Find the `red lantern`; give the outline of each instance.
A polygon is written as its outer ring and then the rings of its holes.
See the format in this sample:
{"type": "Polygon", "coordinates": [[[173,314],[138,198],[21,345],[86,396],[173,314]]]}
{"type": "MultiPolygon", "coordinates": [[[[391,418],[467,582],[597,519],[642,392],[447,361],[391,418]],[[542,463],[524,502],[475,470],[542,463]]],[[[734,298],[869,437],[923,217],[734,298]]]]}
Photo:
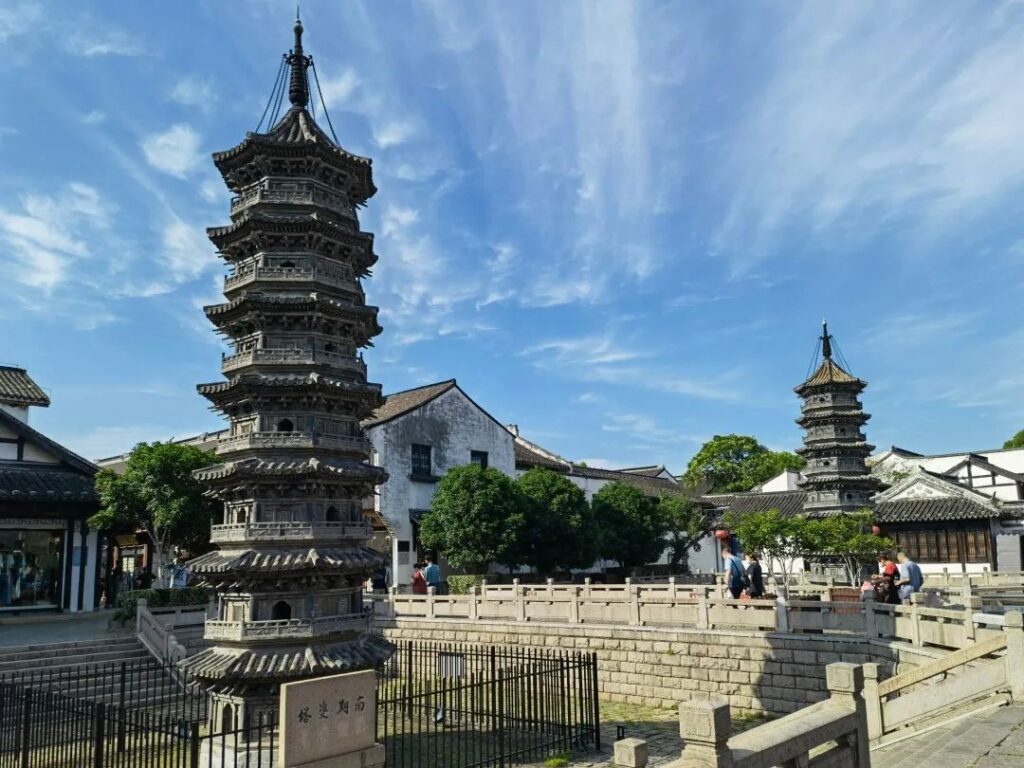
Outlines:
{"type": "Polygon", "coordinates": [[[881,527],[876,524],[871,527],[872,534],[877,536],[881,535],[882,531],[881,527]]]}
{"type": "Polygon", "coordinates": [[[728,530],[720,529],[715,531],[714,535],[719,541],[724,541],[730,538],[730,534],[728,530]]]}

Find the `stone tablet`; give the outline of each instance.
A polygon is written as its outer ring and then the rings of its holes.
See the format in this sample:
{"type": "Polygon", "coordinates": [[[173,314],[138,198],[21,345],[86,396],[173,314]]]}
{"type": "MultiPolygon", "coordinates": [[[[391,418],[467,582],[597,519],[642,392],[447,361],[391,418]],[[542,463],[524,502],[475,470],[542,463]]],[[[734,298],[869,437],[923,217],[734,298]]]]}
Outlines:
{"type": "Polygon", "coordinates": [[[376,674],[373,669],[283,684],[280,689],[279,731],[280,735],[279,764],[284,768],[291,768],[366,749],[375,743],[375,710],[376,674]]]}

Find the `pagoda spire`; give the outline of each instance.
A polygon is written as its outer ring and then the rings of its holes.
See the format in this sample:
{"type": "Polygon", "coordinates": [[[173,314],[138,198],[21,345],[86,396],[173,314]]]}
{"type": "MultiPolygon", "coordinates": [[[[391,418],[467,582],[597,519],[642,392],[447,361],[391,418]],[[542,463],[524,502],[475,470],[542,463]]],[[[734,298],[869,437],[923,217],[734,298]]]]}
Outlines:
{"type": "Polygon", "coordinates": [[[827,360],[831,360],[832,354],[831,336],[828,331],[828,327],[827,320],[823,319],[822,324],[823,328],[821,340],[822,342],[822,356],[827,360]]]}
{"type": "Polygon", "coordinates": [[[288,58],[290,68],[289,97],[290,103],[295,107],[305,108],[309,101],[309,94],[307,70],[311,62],[311,58],[304,55],[302,43],[302,35],[304,30],[297,5],[296,21],[293,29],[295,37],[293,49],[288,58]]]}

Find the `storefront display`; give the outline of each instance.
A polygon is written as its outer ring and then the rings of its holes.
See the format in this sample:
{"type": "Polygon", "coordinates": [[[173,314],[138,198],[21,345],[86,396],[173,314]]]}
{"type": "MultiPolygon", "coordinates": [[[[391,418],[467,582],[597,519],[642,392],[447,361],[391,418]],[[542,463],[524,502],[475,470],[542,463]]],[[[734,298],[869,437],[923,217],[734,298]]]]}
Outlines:
{"type": "Polygon", "coordinates": [[[0,529],[0,611],[57,605],[62,572],[63,530],[10,530],[0,529]]]}

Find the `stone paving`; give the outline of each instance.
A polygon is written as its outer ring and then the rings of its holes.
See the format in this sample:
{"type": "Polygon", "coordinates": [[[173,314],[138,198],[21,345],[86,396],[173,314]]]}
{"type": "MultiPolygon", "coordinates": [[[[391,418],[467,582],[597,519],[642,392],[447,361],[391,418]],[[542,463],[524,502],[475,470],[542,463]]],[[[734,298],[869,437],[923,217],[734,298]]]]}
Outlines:
{"type": "Polygon", "coordinates": [[[92,613],[25,615],[0,619],[0,648],[25,645],[100,639],[113,636],[122,636],[133,633],[133,627],[108,629],[112,611],[92,613]]]}
{"type": "Polygon", "coordinates": [[[872,751],[872,763],[883,768],[917,768],[924,765],[933,768],[1021,768],[1024,764],[1024,706],[1017,705],[989,710],[947,725],[917,737],[872,751]]]}
{"type": "MultiPolygon", "coordinates": [[[[885,768],[1024,768],[1024,706],[1010,706],[987,711],[893,745],[872,751],[872,764],[885,768]]],[[[577,768],[614,768],[612,745],[616,737],[616,725],[625,725],[625,737],[636,737],[648,741],[650,755],[649,768],[667,765],[681,755],[677,714],[673,711],[602,702],[602,752],[574,756],[567,765],[577,768]]],[[[760,721],[737,721],[733,727],[738,731],[757,725],[760,721]]],[[[546,763],[537,763],[529,768],[543,768],[546,763]]]]}

